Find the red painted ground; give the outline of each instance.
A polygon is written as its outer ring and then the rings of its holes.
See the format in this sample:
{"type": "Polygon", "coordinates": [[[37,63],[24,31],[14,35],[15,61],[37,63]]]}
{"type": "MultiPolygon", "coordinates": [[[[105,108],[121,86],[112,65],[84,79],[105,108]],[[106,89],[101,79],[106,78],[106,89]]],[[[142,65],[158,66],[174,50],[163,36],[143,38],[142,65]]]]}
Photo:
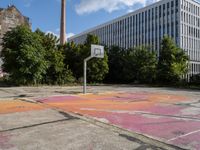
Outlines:
{"type": "Polygon", "coordinates": [[[110,123],[132,131],[147,135],[171,144],[185,148],[191,149],[198,150],[200,149],[200,108],[195,106],[193,98],[179,95],[174,95],[159,93],[140,92],[136,93],[110,93],[95,95],[96,94],[82,95],[73,96],[57,97],[52,97],[38,100],[49,105],[56,107],[58,107],[63,110],[81,114],[92,117],[96,119],[110,123]]]}

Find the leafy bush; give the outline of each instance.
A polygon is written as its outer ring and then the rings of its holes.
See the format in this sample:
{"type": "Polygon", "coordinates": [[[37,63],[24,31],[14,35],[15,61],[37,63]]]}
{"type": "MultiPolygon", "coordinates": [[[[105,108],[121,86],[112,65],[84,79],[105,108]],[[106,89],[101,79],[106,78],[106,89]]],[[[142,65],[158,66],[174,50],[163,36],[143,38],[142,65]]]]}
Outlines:
{"type": "Polygon", "coordinates": [[[49,33],[47,34],[44,33],[38,29],[34,32],[36,33],[40,36],[42,40],[42,44],[44,48],[46,53],[45,58],[47,61],[48,66],[46,72],[46,73],[43,78],[43,83],[50,84],[60,84],[60,85],[68,83],[74,82],[75,80],[71,71],[72,70],[69,70],[67,65],[64,64],[64,59],[65,59],[63,50],[62,48],[59,44],[59,39],[54,35],[49,33]]]}
{"type": "Polygon", "coordinates": [[[200,74],[195,74],[197,75],[193,75],[190,79],[190,83],[194,85],[200,85],[200,74]]]}
{"type": "MultiPolygon", "coordinates": [[[[78,79],[83,77],[83,60],[91,55],[91,44],[99,44],[98,38],[96,36],[92,35],[88,35],[87,39],[84,44],[76,45],[72,42],[73,43],[67,43],[64,47],[65,60],[64,61],[66,65],[69,65],[69,69],[71,69],[75,77],[78,79]]],[[[87,74],[88,80],[88,82],[94,83],[98,82],[102,82],[105,76],[108,72],[109,68],[108,67],[108,59],[106,51],[105,53],[105,57],[102,59],[92,58],[89,62],[88,60],[87,68],[88,76],[87,74]]]]}
{"type": "Polygon", "coordinates": [[[136,47],[130,55],[131,55],[132,59],[133,66],[134,68],[136,82],[137,80],[140,83],[151,83],[155,81],[156,77],[156,73],[157,59],[156,55],[152,50],[147,47],[141,46],[143,47],[136,47]]]}
{"type": "MultiPolygon", "coordinates": [[[[77,45],[73,43],[67,43],[63,46],[59,45],[59,39],[52,34],[46,34],[38,29],[34,33],[27,26],[18,26],[5,34],[3,41],[3,49],[1,55],[3,62],[3,71],[9,74],[8,79],[15,84],[38,84],[42,83],[47,84],[64,84],[76,81],[83,77],[83,63],[84,59],[90,56],[91,48],[91,44],[99,44],[98,36],[88,35],[84,44],[77,45]]],[[[182,49],[178,48],[171,38],[165,36],[162,41],[159,59],[158,61],[156,54],[148,47],[141,46],[134,48],[126,49],[115,46],[108,48],[105,45],[105,57],[102,59],[93,58],[88,63],[88,81],[92,83],[98,83],[103,81],[111,83],[131,83],[135,82],[144,83],[153,83],[156,81],[159,83],[176,83],[181,80],[181,78],[187,71],[187,65],[188,57],[182,49]]],[[[191,78],[191,82],[199,83],[199,74],[191,78]]]]}
{"type": "Polygon", "coordinates": [[[64,84],[70,82],[74,82],[74,78],[72,74],[71,70],[69,70],[67,65],[64,64],[64,57],[63,50],[58,46],[59,39],[55,36],[51,34],[47,34],[47,35],[38,29],[33,33],[28,27],[24,26],[19,26],[6,33],[3,39],[3,49],[1,55],[3,62],[3,71],[9,74],[8,79],[15,84],[22,85],[35,84],[39,84],[43,83],[48,84],[64,84]]]}
{"type": "Polygon", "coordinates": [[[109,55],[109,73],[106,78],[106,81],[112,83],[129,83],[134,82],[147,83],[151,83],[155,80],[156,76],[156,69],[157,61],[155,53],[151,52],[152,51],[147,48],[149,47],[138,47],[130,49],[125,49],[115,46],[114,46],[109,49],[108,57],[109,55]]]}
{"type": "Polygon", "coordinates": [[[48,66],[47,62],[45,59],[45,50],[41,43],[41,40],[39,36],[31,31],[28,27],[24,26],[19,26],[9,31],[5,34],[5,35],[3,39],[3,49],[1,55],[3,62],[3,66],[2,64],[3,71],[9,74],[9,78],[11,79],[13,83],[20,84],[36,84],[41,83],[43,76],[46,72],[46,70],[48,66]]]}
{"type": "Polygon", "coordinates": [[[126,50],[117,46],[112,46],[108,51],[108,58],[109,72],[106,77],[105,81],[109,83],[127,83],[133,81],[133,77],[134,78],[132,75],[133,73],[132,71],[133,67],[132,66],[130,58],[129,60],[128,50],[126,50]]]}
{"type": "Polygon", "coordinates": [[[172,39],[166,36],[162,40],[160,53],[157,72],[157,81],[160,83],[170,84],[171,83],[176,83],[180,81],[181,81],[182,76],[186,74],[188,66],[187,68],[188,57],[182,49],[181,49],[177,46],[176,45],[172,39]]]}

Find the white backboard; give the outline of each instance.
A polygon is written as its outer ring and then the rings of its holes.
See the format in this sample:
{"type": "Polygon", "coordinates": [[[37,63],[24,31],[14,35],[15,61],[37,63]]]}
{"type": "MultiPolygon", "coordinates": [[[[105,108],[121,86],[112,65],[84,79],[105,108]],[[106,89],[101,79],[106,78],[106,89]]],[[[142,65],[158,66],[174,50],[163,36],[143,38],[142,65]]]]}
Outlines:
{"type": "Polygon", "coordinates": [[[91,57],[102,58],[104,58],[104,46],[98,45],[91,45],[91,57]]]}

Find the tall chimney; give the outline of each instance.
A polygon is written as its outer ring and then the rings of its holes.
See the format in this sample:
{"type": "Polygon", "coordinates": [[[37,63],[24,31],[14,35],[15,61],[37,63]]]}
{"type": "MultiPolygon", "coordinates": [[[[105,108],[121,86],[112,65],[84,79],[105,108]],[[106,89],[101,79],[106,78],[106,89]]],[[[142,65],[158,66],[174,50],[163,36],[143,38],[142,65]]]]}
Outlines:
{"type": "Polygon", "coordinates": [[[61,22],[60,27],[60,44],[63,45],[65,44],[66,40],[66,0],[62,0],[61,5],[61,20],[60,24],[61,22]]]}

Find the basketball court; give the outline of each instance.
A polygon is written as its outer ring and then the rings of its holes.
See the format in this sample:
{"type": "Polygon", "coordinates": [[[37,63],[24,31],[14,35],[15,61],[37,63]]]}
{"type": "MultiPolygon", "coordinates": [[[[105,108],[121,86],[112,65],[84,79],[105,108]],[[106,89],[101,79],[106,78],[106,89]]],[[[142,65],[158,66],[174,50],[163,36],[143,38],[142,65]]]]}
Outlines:
{"type": "MultiPolygon", "coordinates": [[[[120,136],[124,134],[114,133],[98,127],[92,123],[70,116],[69,114],[77,114],[84,117],[116,128],[123,129],[133,134],[137,133],[135,139],[139,134],[185,149],[196,150],[200,150],[200,95],[199,91],[185,90],[169,88],[159,88],[137,87],[119,85],[117,86],[88,86],[87,91],[94,94],[80,94],[82,91],[82,87],[34,87],[0,88],[0,148],[7,149],[14,148],[28,149],[31,144],[33,150],[38,147],[45,149],[45,144],[49,150],[55,148],[55,142],[58,143],[61,141],[62,149],[66,149],[66,145],[70,147],[69,143],[64,141],[73,141],[74,148],[77,149],[77,136],[81,144],[82,148],[88,148],[88,146],[100,146],[103,148],[106,143],[108,147],[112,144],[114,150],[116,144],[123,147],[124,144],[130,147],[135,146],[135,149],[147,145],[139,141],[133,140],[129,137],[125,140],[120,136]],[[105,135],[109,139],[114,140],[104,140],[105,135]],[[101,145],[98,141],[104,142],[101,145]],[[32,146],[32,141],[36,142],[32,146]],[[80,93],[78,94],[69,94],[71,93],[80,93]],[[112,138],[108,135],[112,134],[112,138]],[[54,136],[57,140],[53,140],[54,136]],[[99,137],[94,141],[95,137],[99,137]],[[12,98],[13,96],[13,100],[8,100],[12,98]]],[[[156,143],[152,141],[148,147],[151,147],[156,143]]],[[[163,149],[168,149],[161,146],[157,146],[163,149]]]]}
{"type": "Polygon", "coordinates": [[[98,120],[102,122],[111,124],[128,130],[134,132],[148,136],[158,140],[184,148],[197,150],[200,149],[200,97],[196,96],[184,96],[184,94],[179,94],[182,92],[171,92],[171,95],[164,92],[152,92],[144,91],[140,92],[138,91],[136,92],[110,92],[99,94],[76,95],[51,97],[37,100],[48,105],[58,108],[67,112],[71,112],[83,115],[98,120]]]}

